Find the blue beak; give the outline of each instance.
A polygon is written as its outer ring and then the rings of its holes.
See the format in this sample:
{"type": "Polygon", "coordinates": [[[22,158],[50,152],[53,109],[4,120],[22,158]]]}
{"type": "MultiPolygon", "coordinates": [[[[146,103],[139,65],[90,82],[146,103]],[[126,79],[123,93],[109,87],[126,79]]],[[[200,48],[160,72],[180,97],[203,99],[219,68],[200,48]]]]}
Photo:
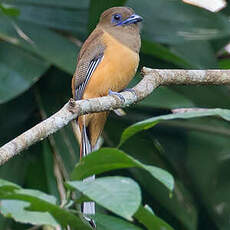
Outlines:
{"type": "Polygon", "coordinates": [[[122,21],[117,24],[116,25],[116,26],[125,25],[133,24],[143,21],[143,18],[140,16],[136,14],[131,15],[129,18],[125,19],[127,20],[122,21]]]}

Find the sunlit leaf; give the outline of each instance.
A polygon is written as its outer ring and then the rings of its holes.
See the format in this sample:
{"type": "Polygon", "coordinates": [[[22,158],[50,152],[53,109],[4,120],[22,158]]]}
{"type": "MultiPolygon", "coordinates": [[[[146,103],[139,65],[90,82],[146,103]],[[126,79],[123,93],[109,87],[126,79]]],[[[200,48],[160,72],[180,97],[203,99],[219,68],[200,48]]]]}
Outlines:
{"type": "MultiPolygon", "coordinates": [[[[3,180],[0,179],[0,200],[17,200],[27,202],[29,205],[29,207],[25,206],[24,202],[19,208],[27,207],[26,210],[30,211],[43,212],[47,212],[51,215],[52,215],[55,220],[60,224],[65,227],[68,225],[72,226],[73,229],[78,230],[76,229],[81,229],[85,230],[89,229],[80,219],[80,218],[67,211],[66,209],[62,208],[56,204],[56,199],[52,196],[36,190],[27,189],[23,189],[18,186],[7,181],[3,180]]],[[[46,222],[49,219],[45,219],[46,222]]],[[[0,208],[1,210],[1,205],[0,208]]]]}
{"type": "Polygon", "coordinates": [[[201,111],[189,112],[172,114],[155,117],[139,122],[129,127],[123,132],[121,137],[120,144],[121,145],[128,139],[132,136],[141,131],[146,130],[151,128],[157,124],[161,121],[167,120],[178,119],[188,119],[200,117],[213,116],[218,116],[228,121],[230,121],[230,111],[225,109],[208,109],[210,110],[201,111]]]}
{"type": "Polygon", "coordinates": [[[28,211],[27,209],[29,208],[30,204],[31,203],[23,201],[15,200],[2,200],[1,203],[0,208],[1,212],[5,217],[12,218],[16,221],[24,223],[27,223],[35,225],[50,225],[56,227],[58,226],[58,222],[56,221],[52,215],[47,212],[28,211]]]}
{"type": "Polygon", "coordinates": [[[105,177],[103,178],[99,178],[94,181],[90,182],[74,181],[69,182],[66,184],[72,188],[72,189],[76,189],[103,207],[126,219],[131,220],[133,215],[137,210],[141,202],[141,192],[139,187],[137,183],[130,178],[122,177],[105,177]]]}

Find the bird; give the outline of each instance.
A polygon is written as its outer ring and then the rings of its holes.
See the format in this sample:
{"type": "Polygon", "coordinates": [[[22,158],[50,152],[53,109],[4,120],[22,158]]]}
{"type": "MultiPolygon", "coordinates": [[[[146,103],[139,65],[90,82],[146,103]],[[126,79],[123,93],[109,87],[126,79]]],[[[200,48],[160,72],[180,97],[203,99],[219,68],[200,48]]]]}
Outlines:
{"type": "MultiPolygon", "coordinates": [[[[103,12],[96,27],[84,43],[79,53],[75,72],[72,79],[72,92],[74,100],[80,100],[112,95],[121,97],[118,93],[124,90],[135,75],[139,64],[139,53],[141,45],[140,27],[139,25],[143,18],[135,13],[133,9],[128,7],[112,7],[103,12]]],[[[84,157],[92,152],[103,130],[109,112],[100,112],[80,116],[75,120],[80,130],[81,137],[80,140],[80,158],[84,157]]],[[[83,202],[82,209],[83,217],[88,221],[92,228],[96,228],[95,221],[91,218],[87,217],[95,214],[95,206],[94,202],[83,202]]],[[[94,175],[83,180],[85,181],[91,181],[95,179],[94,175]]]]}

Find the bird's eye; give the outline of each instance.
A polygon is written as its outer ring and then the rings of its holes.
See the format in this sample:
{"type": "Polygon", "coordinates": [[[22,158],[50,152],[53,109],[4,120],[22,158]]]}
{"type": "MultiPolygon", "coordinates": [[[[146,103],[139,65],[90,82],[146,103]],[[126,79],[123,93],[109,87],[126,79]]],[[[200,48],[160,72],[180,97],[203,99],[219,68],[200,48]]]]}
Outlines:
{"type": "Polygon", "coordinates": [[[121,19],[122,18],[120,14],[117,14],[113,15],[113,21],[115,22],[119,22],[121,19]]]}

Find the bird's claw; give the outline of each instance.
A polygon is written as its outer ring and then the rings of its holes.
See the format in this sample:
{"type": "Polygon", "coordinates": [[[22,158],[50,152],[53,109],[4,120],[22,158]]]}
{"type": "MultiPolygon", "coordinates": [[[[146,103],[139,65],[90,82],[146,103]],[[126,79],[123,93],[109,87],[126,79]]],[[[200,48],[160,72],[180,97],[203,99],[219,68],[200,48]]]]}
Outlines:
{"type": "Polygon", "coordinates": [[[120,98],[123,102],[125,102],[125,98],[120,94],[122,93],[111,91],[113,90],[109,90],[108,95],[111,96],[116,96],[120,98]]]}
{"type": "MultiPolygon", "coordinates": [[[[108,95],[111,96],[116,96],[120,98],[123,102],[125,102],[125,98],[123,97],[121,93],[112,91],[113,90],[109,90],[109,91],[108,95]]],[[[127,91],[130,92],[135,95],[136,98],[137,96],[136,91],[135,90],[131,88],[128,88],[122,91],[123,92],[127,91]]]]}

